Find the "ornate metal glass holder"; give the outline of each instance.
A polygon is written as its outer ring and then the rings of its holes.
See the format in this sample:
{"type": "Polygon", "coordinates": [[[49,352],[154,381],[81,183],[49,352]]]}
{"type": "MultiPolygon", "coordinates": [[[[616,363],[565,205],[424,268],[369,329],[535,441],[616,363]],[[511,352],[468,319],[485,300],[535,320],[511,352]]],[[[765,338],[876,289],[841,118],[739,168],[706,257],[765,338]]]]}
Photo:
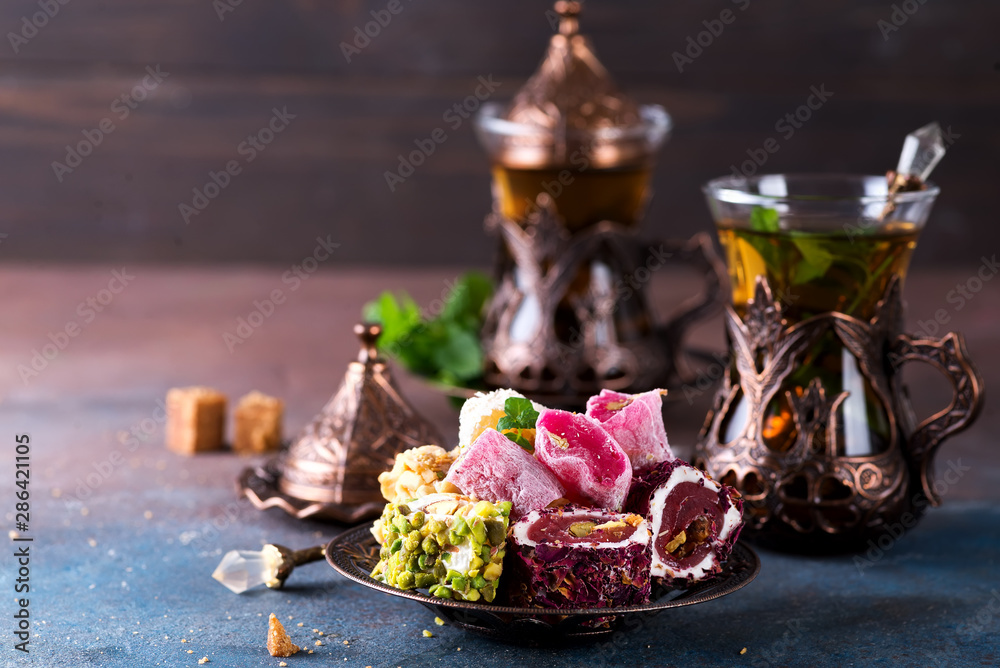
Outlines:
{"type": "Polygon", "coordinates": [[[721,305],[723,268],[712,248],[709,236],[703,232],[686,241],[643,242],[633,227],[606,221],[571,234],[556,215],[551,198],[544,193],[538,197],[538,208],[525,222],[516,222],[494,212],[486,218],[486,229],[499,235],[502,241],[498,289],[490,303],[483,332],[486,383],[498,387],[513,387],[534,396],[546,397],[555,403],[572,403],[606,388],[637,391],[684,381],[686,374],[681,353],[682,335],[693,322],[712,313],[721,305]],[[704,276],[706,285],[702,293],[687,300],[667,323],[652,323],[646,290],[652,272],[669,263],[686,263],[704,276]],[[629,308],[629,328],[621,327],[622,307],[629,308]],[[593,277],[581,285],[580,277],[604,271],[604,280],[593,277]],[[574,324],[562,332],[567,321],[574,324]]]}
{"type": "Polygon", "coordinates": [[[754,299],[748,303],[745,318],[740,318],[731,306],[727,308],[726,322],[733,360],[730,374],[724,379],[701,433],[696,462],[712,476],[735,487],[744,495],[747,524],[744,534],[765,545],[794,551],[821,552],[859,549],[888,531],[898,532],[913,527],[927,505],[939,505],[941,485],[934,480],[933,459],[943,440],[972,424],[982,404],[983,380],[967,357],[962,335],[951,332],[939,339],[915,339],[902,333],[900,279],[893,278],[869,322],[832,311],[789,325],[782,318],[782,304],[773,297],[766,280],[758,276],[754,299]],[[889,419],[889,440],[884,451],[865,456],[845,456],[838,448],[840,406],[848,395],[846,391],[830,397],[816,378],[801,392],[785,391],[797,433],[793,446],[778,452],[770,447],[762,436],[765,410],[812,345],[831,331],[853,357],[889,419]],[[926,362],[938,368],[950,381],[954,395],[948,407],[917,425],[900,374],[901,365],[910,361],[926,362]],[[740,396],[747,402],[745,426],[735,439],[725,443],[725,424],[740,396]]]}

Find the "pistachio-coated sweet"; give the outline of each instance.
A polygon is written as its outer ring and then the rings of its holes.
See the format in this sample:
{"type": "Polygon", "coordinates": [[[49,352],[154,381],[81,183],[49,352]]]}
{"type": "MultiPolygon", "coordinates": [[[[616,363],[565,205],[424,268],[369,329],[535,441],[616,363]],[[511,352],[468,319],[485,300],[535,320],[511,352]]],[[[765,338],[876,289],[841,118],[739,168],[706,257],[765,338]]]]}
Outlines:
{"type": "Polygon", "coordinates": [[[375,522],[373,533],[383,536],[380,559],[370,575],[375,579],[400,589],[428,589],[428,593],[435,597],[469,601],[493,601],[502,571],[511,503],[507,502],[476,501],[460,495],[441,493],[397,503],[387,503],[380,519],[375,522]]]}

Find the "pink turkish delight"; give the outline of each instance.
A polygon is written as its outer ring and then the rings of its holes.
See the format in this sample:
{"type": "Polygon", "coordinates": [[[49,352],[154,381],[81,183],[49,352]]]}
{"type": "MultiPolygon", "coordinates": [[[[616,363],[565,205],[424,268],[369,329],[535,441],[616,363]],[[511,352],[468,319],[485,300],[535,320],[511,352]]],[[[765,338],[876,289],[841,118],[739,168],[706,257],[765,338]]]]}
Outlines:
{"type": "Polygon", "coordinates": [[[632,467],[628,456],[598,422],[584,415],[558,410],[544,409],[536,422],[535,454],[556,476],[566,489],[568,498],[581,504],[617,511],[622,508],[632,477],[632,467]]]}
{"type": "Polygon", "coordinates": [[[663,421],[661,389],[633,395],[603,389],[600,394],[590,398],[587,403],[587,415],[599,422],[628,456],[634,470],[652,467],[664,461],[670,461],[675,458],[669,445],[663,421]]]}
{"type": "Polygon", "coordinates": [[[564,497],[566,493],[556,476],[524,449],[496,430],[491,428],[485,430],[462,454],[450,468],[445,481],[457,486],[464,494],[492,502],[507,501],[512,503],[511,518],[515,519],[533,510],[544,508],[554,501],[564,497]]]}

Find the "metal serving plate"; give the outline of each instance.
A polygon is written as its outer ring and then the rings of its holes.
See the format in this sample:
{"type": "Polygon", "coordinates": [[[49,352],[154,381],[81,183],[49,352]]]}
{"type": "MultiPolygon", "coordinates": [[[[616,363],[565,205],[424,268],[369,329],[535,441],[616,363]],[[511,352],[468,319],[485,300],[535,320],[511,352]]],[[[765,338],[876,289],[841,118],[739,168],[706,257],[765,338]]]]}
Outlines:
{"type": "Polygon", "coordinates": [[[750,583],[760,571],[760,560],[751,548],[738,541],[722,571],[717,577],[685,588],[654,588],[650,603],[628,607],[555,610],[538,608],[511,607],[486,603],[445,600],[414,590],[404,591],[374,580],[369,574],[378,561],[379,546],[369,531],[368,525],[348,529],[330,542],[326,549],[326,558],[333,568],[346,577],[366,587],[394,596],[419,602],[452,625],[497,640],[519,645],[551,645],[570,640],[602,639],[616,632],[633,630],[642,627],[645,620],[663,610],[702,603],[733,593],[750,583]]]}

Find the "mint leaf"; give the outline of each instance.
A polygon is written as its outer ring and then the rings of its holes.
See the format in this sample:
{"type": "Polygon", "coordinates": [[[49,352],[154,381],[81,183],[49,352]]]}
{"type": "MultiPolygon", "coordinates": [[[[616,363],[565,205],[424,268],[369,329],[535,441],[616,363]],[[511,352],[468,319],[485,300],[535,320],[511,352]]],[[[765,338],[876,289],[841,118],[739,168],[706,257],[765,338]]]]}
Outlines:
{"type": "Polygon", "coordinates": [[[482,375],[482,364],[483,356],[478,334],[469,331],[460,327],[453,322],[439,323],[440,327],[435,329],[435,339],[432,348],[429,352],[429,357],[440,373],[449,374],[459,381],[466,381],[482,375]]]}
{"type": "Polygon", "coordinates": [[[750,220],[750,226],[751,230],[761,232],[775,232],[779,231],[780,227],[779,223],[780,217],[776,210],[759,206],[754,206],[751,211],[750,220]]]}
{"type": "Polygon", "coordinates": [[[461,386],[475,385],[482,377],[483,353],[479,338],[485,306],[492,292],[492,283],[488,277],[478,272],[469,272],[459,277],[444,299],[444,306],[437,317],[425,319],[412,299],[404,293],[383,292],[379,297],[363,307],[362,313],[365,320],[382,324],[382,333],[378,342],[379,348],[387,352],[412,373],[452,385],[461,386]]]}
{"type": "Polygon", "coordinates": [[[502,432],[509,429],[517,429],[518,425],[517,421],[513,418],[508,416],[504,416],[498,420],[496,428],[497,430],[502,432]]]}
{"type": "Polygon", "coordinates": [[[456,322],[464,327],[478,329],[482,319],[482,313],[486,303],[492,294],[493,288],[491,280],[484,274],[477,272],[468,272],[457,280],[451,292],[446,298],[440,319],[456,322]]]}
{"type": "Polygon", "coordinates": [[[534,448],[530,442],[519,433],[506,433],[507,438],[514,442],[525,450],[530,454],[534,454],[534,448]]]}
{"type": "Polygon", "coordinates": [[[500,420],[503,421],[509,419],[512,424],[505,428],[534,429],[539,415],[529,399],[515,397],[511,397],[506,400],[504,405],[505,417],[500,420]]]}
{"type": "Polygon", "coordinates": [[[795,272],[791,282],[795,285],[800,285],[825,275],[836,258],[828,247],[828,240],[819,239],[797,236],[791,239],[802,257],[801,261],[796,265],[795,272]]]}
{"type": "Polygon", "coordinates": [[[374,322],[382,325],[382,333],[379,338],[379,347],[384,347],[394,343],[406,337],[420,323],[420,311],[414,301],[404,293],[400,294],[398,298],[387,290],[381,294],[377,299],[365,305],[363,309],[363,319],[368,322],[374,322]]]}

